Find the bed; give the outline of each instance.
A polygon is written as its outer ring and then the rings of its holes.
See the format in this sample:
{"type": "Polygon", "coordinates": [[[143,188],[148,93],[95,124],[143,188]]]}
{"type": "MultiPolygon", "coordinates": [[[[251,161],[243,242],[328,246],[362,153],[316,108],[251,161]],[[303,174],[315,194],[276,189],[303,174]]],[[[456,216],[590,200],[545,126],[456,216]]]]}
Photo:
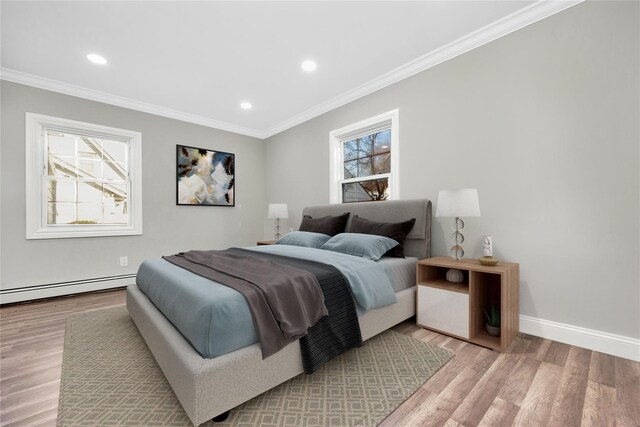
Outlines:
{"type": "MultiPolygon", "coordinates": [[[[136,284],[127,288],[127,309],[191,421],[198,425],[220,415],[303,372],[300,347],[297,340],[270,357],[263,360],[259,344],[255,343],[213,358],[203,357],[156,307],[136,284]]],[[[389,201],[378,203],[355,203],[347,205],[327,205],[308,207],[303,210],[303,214],[315,217],[334,216],[347,212],[377,222],[399,222],[415,218],[415,223],[405,242],[405,255],[409,258],[421,259],[430,257],[431,225],[431,201],[423,200],[389,201]]],[[[415,315],[415,286],[400,286],[401,282],[416,278],[407,278],[406,269],[396,269],[397,282],[394,286],[397,303],[359,313],[359,324],[364,341],[415,315]]],[[[388,263],[403,263],[397,259],[388,263]]],[[[349,231],[350,219],[345,230],[349,231]]]]}

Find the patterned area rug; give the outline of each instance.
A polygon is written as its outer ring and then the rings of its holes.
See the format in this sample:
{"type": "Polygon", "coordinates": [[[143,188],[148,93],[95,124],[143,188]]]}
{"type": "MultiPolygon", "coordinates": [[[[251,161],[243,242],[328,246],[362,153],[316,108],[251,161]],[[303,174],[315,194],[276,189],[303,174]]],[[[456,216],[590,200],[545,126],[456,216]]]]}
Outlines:
{"type": "MultiPolygon", "coordinates": [[[[448,350],[433,346],[392,331],[387,331],[365,342],[363,347],[354,349],[332,360],[312,375],[301,375],[235,408],[226,422],[204,424],[211,426],[373,426],[381,422],[453,356],[448,350]]],[[[75,316],[68,320],[65,338],[58,425],[63,426],[127,425],[188,426],[192,425],[124,307],[91,312],[75,316]]]]}

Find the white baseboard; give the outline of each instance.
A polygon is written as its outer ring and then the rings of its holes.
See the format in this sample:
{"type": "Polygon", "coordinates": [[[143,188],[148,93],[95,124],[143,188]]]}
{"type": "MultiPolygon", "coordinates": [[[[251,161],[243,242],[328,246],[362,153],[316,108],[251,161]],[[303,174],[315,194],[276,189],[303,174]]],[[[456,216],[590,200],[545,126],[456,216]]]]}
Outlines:
{"type": "Polygon", "coordinates": [[[600,352],[636,361],[640,361],[640,340],[634,338],[588,329],[572,325],[555,322],[528,316],[520,315],[520,332],[600,352]]]}
{"type": "Polygon", "coordinates": [[[0,291],[0,305],[52,297],[66,295],[127,286],[135,282],[135,274],[123,275],[99,278],[41,285],[22,288],[6,289],[0,291]]]}

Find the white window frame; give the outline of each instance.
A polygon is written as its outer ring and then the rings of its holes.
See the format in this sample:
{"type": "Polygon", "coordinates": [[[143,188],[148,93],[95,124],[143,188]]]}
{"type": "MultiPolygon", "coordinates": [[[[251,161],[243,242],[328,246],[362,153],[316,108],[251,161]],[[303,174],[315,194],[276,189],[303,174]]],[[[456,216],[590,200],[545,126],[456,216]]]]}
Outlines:
{"type": "Polygon", "coordinates": [[[394,110],[375,116],[330,132],[330,204],[342,204],[342,184],[383,178],[388,178],[389,183],[388,187],[389,197],[385,200],[396,200],[400,199],[399,179],[399,109],[394,110]],[[390,149],[391,157],[390,173],[346,179],[344,177],[344,158],[343,143],[359,137],[368,135],[387,128],[391,131],[390,149]]]}
{"type": "Polygon", "coordinates": [[[138,132],[26,112],[26,239],[44,239],[135,235],[142,235],[142,134],[138,132]],[[45,132],[51,130],[128,142],[129,148],[129,179],[128,198],[129,220],[127,224],[117,225],[91,224],[60,225],[50,226],[47,222],[47,173],[45,132]]]}

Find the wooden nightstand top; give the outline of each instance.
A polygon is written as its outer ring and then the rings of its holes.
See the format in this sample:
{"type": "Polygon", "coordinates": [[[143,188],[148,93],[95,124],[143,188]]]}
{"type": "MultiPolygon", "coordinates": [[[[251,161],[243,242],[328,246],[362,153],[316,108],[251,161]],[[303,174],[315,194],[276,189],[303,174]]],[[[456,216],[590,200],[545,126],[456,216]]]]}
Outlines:
{"type": "Polygon", "coordinates": [[[478,259],[464,258],[457,261],[450,257],[433,257],[428,259],[418,260],[419,264],[451,268],[470,270],[491,273],[501,273],[506,272],[518,266],[520,264],[500,261],[496,266],[485,266],[479,263],[478,259]]]}
{"type": "Polygon", "coordinates": [[[257,244],[258,246],[263,245],[271,245],[275,244],[276,241],[274,240],[265,240],[263,241],[257,241],[257,244]]]}

